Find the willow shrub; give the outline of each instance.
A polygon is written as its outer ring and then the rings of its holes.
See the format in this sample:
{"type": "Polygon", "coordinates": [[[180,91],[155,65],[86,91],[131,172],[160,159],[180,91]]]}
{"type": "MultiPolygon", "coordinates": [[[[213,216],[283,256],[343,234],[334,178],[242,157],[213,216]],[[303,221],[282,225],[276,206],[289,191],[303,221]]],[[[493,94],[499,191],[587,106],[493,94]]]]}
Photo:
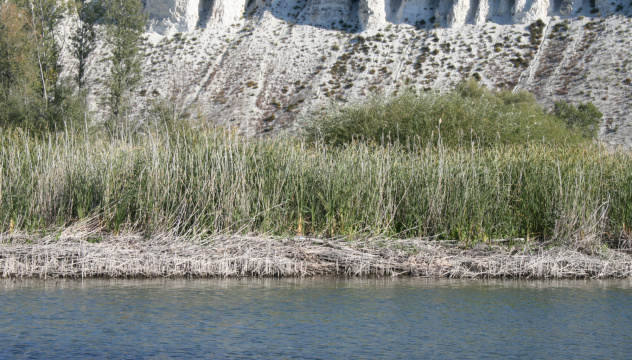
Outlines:
{"type": "Polygon", "coordinates": [[[207,130],[183,130],[165,134],[147,134],[133,138],[91,139],[62,134],[53,135],[43,140],[5,131],[0,142],[0,232],[50,230],[84,222],[88,226],[112,233],[128,231],[151,235],[158,233],[195,236],[223,233],[267,233],[284,235],[307,234],[325,236],[422,236],[469,241],[504,238],[525,238],[569,242],[590,240],[591,244],[616,244],[632,227],[632,161],[627,154],[607,152],[597,147],[550,147],[540,144],[453,148],[408,144],[406,151],[396,145],[379,145],[355,141],[342,148],[284,138],[261,140],[245,139],[230,132],[207,130]]]}
{"type": "Polygon", "coordinates": [[[327,111],[306,121],[306,135],[311,142],[322,138],[326,143],[338,145],[348,143],[355,139],[367,140],[378,143],[404,141],[415,138],[425,142],[436,144],[440,141],[449,147],[475,143],[479,146],[494,146],[500,144],[520,144],[540,142],[551,145],[560,144],[576,144],[591,138],[591,134],[570,126],[562,119],[544,110],[535,100],[532,94],[525,92],[512,93],[508,91],[492,92],[473,80],[458,85],[454,91],[443,94],[432,92],[419,96],[410,91],[394,97],[381,97],[375,96],[365,101],[345,107],[327,111]]]}

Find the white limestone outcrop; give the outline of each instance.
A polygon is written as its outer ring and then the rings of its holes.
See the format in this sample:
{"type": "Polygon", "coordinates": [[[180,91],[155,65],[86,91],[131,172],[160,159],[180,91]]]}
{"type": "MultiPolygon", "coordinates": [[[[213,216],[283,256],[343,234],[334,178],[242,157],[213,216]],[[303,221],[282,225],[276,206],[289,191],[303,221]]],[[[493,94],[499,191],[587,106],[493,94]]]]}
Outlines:
{"type": "Polygon", "coordinates": [[[146,0],[145,9],[149,16],[150,29],[156,32],[160,33],[183,32],[193,30],[197,25],[199,13],[199,1],[183,0],[146,0]]]}
{"type": "Polygon", "coordinates": [[[352,0],[308,0],[305,9],[302,14],[305,20],[310,24],[321,26],[326,26],[335,25],[341,22],[346,23],[350,17],[352,8],[352,0]]]}
{"type": "Polygon", "coordinates": [[[358,7],[358,18],[362,29],[378,28],[384,25],[387,21],[387,9],[384,3],[384,0],[361,0],[358,7]]]}
{"type": "Polygon", "coordinates": [[[202,27],[229,25],[241,17],[242,17],[246,9],[246,0],[216,0],[212,1],[205,1],[208,3],[213,3],[209,9],[210,13],[207,13],[207,19],[202,23],[202,27]]]}
{"type": "Polygon", "coordinates": [[[198,27],[200,28],[227,25],[244,15],[247,0],[145,0],[145,9],[149,16],[149,24],[150,30],[162,34],[169,34],[177,32],[186,32],[191,31],[198,27]]]}
{"type": "MultiPolygon", "coordinates": [[[[388,23],[428,24],[437,21],[441,26],[457,27],[467,24],[479,25],[489,21],[505,24],[525,24],[554,15],[573,15],[584,5],[582,0],[308,0],[304,1],[286,0],[146,0],[146,9],[149,14],[151,30],[165,34],[192,30],[197,27],[202,28],[229,25],[241,17],[246,12],[252,13],[269,11],[274,14],[279,14],[279,9],[286,9],[288,14],[298,14],[295,20],[308,25],[337,27],[343,24],[355,25],[361,30],[381,28],[388,23]]],[[[596,0],[597,8],[604,13],[612,12],[612,4],[605,0],[596,0]]]]}
{"type": "Polygon", "coordinates": [[[439,8],[440,2],[439,0],[402,0],[401,4],[394,14],[395,15],[388,18],[389,22],[397,23],[420,24],[421,22],[428,23],[432,17],[439,18],[440,14],[439,8]]]}
{"type": "Polygon", "coordinates": [[[538,19],[542,19],[547,17],[549,12],[550,4],[549,0],[516,0],[513,10],[512,19],[514,23],[526,23],[531,22],[538,19]]]}
{"type": "Polygon", "coordinates": [[[446,0],[441,8],[443,10],[441,15],[445,14],[446,22],[446,27],[451,27],[460,26],[465,24],[472,4],[470,0],[446,0]]]}

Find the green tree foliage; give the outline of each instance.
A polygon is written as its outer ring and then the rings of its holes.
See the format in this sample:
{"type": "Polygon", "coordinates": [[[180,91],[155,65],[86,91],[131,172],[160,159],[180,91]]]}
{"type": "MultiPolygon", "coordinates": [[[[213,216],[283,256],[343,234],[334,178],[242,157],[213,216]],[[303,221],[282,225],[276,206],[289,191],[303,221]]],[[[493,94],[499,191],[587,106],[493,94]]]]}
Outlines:
{"type": "Polygon", "coordinates": [[[51,130],[62,129],[84,116],[83,103],[76,98],[72,87],[67,86],[65,80],[58,78],[61,71],[59,56],[59,47],[55,38],[55,29],[66,12],[60,2],[45,0],[35,2],[18,0],[3,3],[0,8],[0,128],[20,128],[34,134],[40,134],[51,130]]]}
{"type": "Polygon", "coordinates": [[[11,3],[0,4],[0,126],[5,127],[23,126],[32,118],[32,114],[37,107],[40,99],[36,91],[38,84],[38,69],[34,60],[36,47],[35,40],[37,35],[33,28],[26,11],[11,3]]]}
{"type": "Polygon", "coordinates": [[[554,106],[554,114],[559,118],[566,122],[569,128],[576,129],[582,133],[585,138],[595,138],[598,134],[599,128],[603,115],[595,105],[590,102],[586,103],[581,103],[577,106],[561,101],[557,101],[554,106]]]}
{"type": "Polygon", "coordinates": [[[105,13],[107,25],[106,30],[106,43],[110,50],[109,60],[111,64],[109,82],[108,80],[109,94],[108,102],[114,121],[120,121],[126,114],[127,109],[125,100],[127,96],[137,85],[141,79],[141,68],[142,60],[140,48],[142,41],[142,34],[146,26],[147,18],[143,11],[143,6],[141,0],[105,0],[105,13]]]}
{"type": "Polygon", "coordinates": [[[77,12],[79,24],[71,38],[72,54],[78,62],[77,71],[75,79],[79,88],[83,88],[86,72],[87,61],[89,57],[95,49],[97,44],[97,23],[102,19],[104,10],[101,1],[97,0],[90,1],[82,0],[78,4],[77,12]]]}
{"type": "Polygon", "coordinates": [[[26,13],[15,5],[10,3],[5,3],[0,5],[0,88],[2,99],[4,100],[13,95],[17,95],[28,96],[24,93],[24,89],[30,89],[36,80],[36,69],[32,60],[34,56],[34,39],[36,35],[30,25],[26,13]]]}
{"type": "Polygon", "coordinates": [[[37,36],[35,38],[35,52],[37,65],[39,70],[40,92],[44,100],[44,107],[47,108],[50,101],[54,101],[56,88],[62,68],[60,60],[60,53],[59,42],[56,36],[56,30],[60,22],[67,13],[67,9],[66,2],[55,0],[15,0],[16,4],[26,11],[30,19],[31,25],[37,36]]]}

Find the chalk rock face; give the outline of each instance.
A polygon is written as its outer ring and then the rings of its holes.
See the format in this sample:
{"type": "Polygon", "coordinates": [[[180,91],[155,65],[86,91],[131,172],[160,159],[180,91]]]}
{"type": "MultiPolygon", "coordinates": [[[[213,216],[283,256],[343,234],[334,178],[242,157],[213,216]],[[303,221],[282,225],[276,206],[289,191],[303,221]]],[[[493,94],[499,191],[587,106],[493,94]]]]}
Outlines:
{"type": "Polygon", "coordinates": [[[199,14],[199,0],[194,1],[188,0],[147,0],[145,4],[145,10],[149,15],[149,24],[151,30],[160,33],[164,33],[183,32],[193,30],[197,25],[199,14]]]}
{"type": "MultiPolygon", "coordinates": [[[[150,29],[161,34],[190,31],[197,27],[201,28],[231,25],[246,12],[253,13],[269,12],[279,14],[279,9],[289,9],[288,13],[301,14],[296,20],[309,25],[328,27],[337,27],[344,24],[352,25],[356,24],[362,30],[382,28],[386,23],[421,25],[439,21],[441,26],[452,27],[459,27],[466,24],[479,25],[489,21],[495,21],[502,24],[525,24],[554,15],[572,15],[582,7],[585,0],[310,0],[296,2],[288,0],[144,0],[146,9],[150,18],[150,29]]],[[[613,13],[615,6],[608,0],[595,0],[596,6],[603,14],[613,13]]]]}
{"type": "Polygon", "coordinates": [[[477,9],[475,9],[473,23],[478,25],[479,24],[483,24],[492,11],[491,5],[489,0],[481,0],[477,9]]]}
{"type": "Polygon", "coordinates": [[[465,24],[472,4],[470,0],[447,0],[443,6],[446,19],[446,25],[449,27],[459,27],[465,24]]]}
{"type": "Polygon", "coordinates": [[[521,24],[528,23],[534,21],[538,19],[545,19],[548,15],[550,4],[549,0],[516,0],[513,11],[512,19],[514,23],[521,24]]]}
{"type": "Polygon", "coordinates": [[[341,22],[339,21],[346,22],[351,17],[352,0],[309,0],[303,13],[305,19],[310,24],[321,26],[331,25],[341,22]]]}
{"type": "Polygon", "coordinates": [[[567,15],[573,13],[573,10],[575,10],[575,4],[578,3],[571,0],[562,0],[559,9],[557,9],[561,15],[567,15]]]}
{"type": "Polygon", "coordinates": [[[597,0],[595,1],[596,7],[602,15],[603,16],[608,16],[614,14],[617,6],[624,6],[628,4],[632,5],[628,2],[619,0],[615,1],[609,0],[597,0]]]}
{"type": "Polygon", "coordinates": [[[228,25],[240,18],[244,14],[246,5],[246,0],[205,0],[207,1],[201,0],[200,2],[205,3],[204,9],[205,13],[201,12],[200,18],[202,27],[210,27],[215,26],[228,25]],[[206,15],[206,20],[203,19],[203,15],[206,15]]]}
{"type": "Polygon", "coordinates": [[[386,23],[387,19],[387,9],[385,5],[384,0],[361,0],[358,7],[358,17],[360,24],[363,29],[378,28],[382,26],[386,23]]]}
{"type": "MultiPolygon", "coordinates": [[[[177,32],[185,32],[193,30],[197,27],[202,28],[229,24],[243,15],[244,13],[247,0],[145,0],[145,10],[149,15],[149,26],[151,30],[161,34],[169,34],[177,32]]],[[[261,0],[256,0],[259,2],[264,2],[261,0]]]]}
{"type": "MultiPolygon", "coordinates": [[[[519,24],[524,24],[532,22],[538,19],[543,19],[553,13],[550,0],[516,0],[512,7],[510,0],[441,0],[437,12],[437,16],[440,20],[442,25],[449,27],[459,27],[465,24],[471,24],[478,25],[482,24],[486,21],[496,18],[505,18],[507,22],[519,24]]],[[[573,0],[565,0],[572,3],[573,0]]]]}
{"type": "Polygon", "coordinates": [[[433,17],[437,17],[439,5],[439,0],[402,0],[401,5],[397,11],[395,19],[390,18],[390,21],[398,23],[408,23],[413,24],[420,23],[422,20],[427,23],[433,17]]]}
{"type": "Polygon", "coordinates": [[[501,0],[499,1],[498,2],[497,9],[494,15],[501,17],[503,17],[511,14],[512,10],[512,5],[511,5],[509,0],[501,0]]]}

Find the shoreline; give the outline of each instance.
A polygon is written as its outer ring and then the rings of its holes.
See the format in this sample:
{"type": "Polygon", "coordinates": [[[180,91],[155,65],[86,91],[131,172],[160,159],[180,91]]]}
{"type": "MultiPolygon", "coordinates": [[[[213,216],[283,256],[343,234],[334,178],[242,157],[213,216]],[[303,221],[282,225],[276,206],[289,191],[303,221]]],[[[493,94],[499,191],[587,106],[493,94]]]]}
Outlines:
{"type": "Polygon", "coordinates": [[[632,254],[610,249],[591,254],[574,249],[559,246],[549,249],[535,243],[522,243],[517,245],[479,244],[466,249],[462,243],[441,242],[424,239],[396,240],[392,239],[338,240],[299,237],[293,238],[243,236],[216,236],[203,242],[163,237],[145,239],[140,236],[66,237],[59,239],[54,237],[6,236],[0,236],[0,277],[7,279],[107,278],[218,277],[300,277],[322,276],[349,277],[392,277],[401,276],[462,279],[477,278],[563,279],[603,279],[632,278],[632,254]]]}

